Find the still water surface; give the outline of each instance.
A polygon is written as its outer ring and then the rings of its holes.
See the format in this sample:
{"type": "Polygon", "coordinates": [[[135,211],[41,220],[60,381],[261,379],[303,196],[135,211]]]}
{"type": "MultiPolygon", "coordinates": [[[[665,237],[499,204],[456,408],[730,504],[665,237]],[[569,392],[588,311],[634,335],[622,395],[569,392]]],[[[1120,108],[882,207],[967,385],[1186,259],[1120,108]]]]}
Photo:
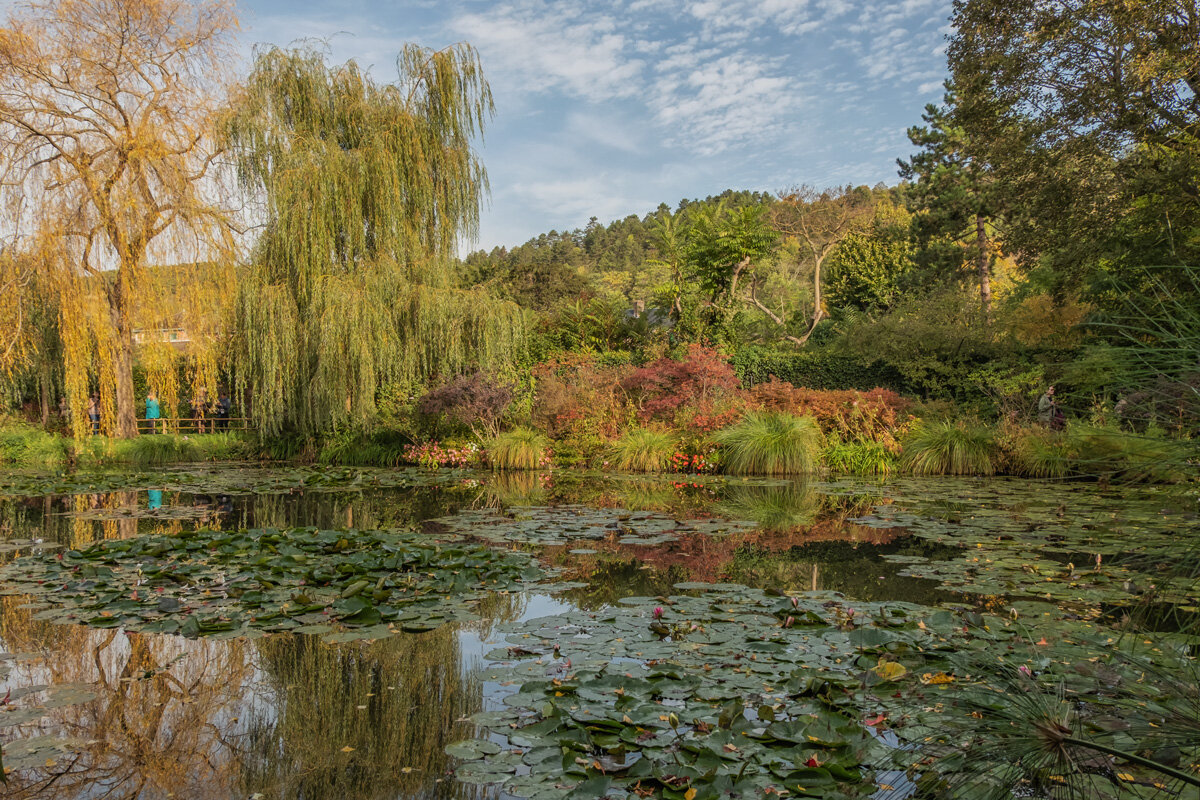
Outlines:
{"type": "Polygon", "coordinates": [[[453,529],[458,519],[503,520],[523,531],[521,544],[576,584],[560,593],[492,594],[478,609],[480,620],[376,641],[331,642],[315,635],[187,638],[39,622],[27,596],[0,596],[0,681],[0,738],[10,775],[5,798],[466,798],[506,796],[496,790],[456,782],[446,745],[472,735],[471,714],[496,707],[515,688],[485,681],[486,653],[504,644],[503,625],[575,609],[600,609],[625,597],[675,594],[682,581],[729,582],[789,591],[837,591],[858,602],[891,600],[1089,619],[1119,618],[1156,578],[1173,546],[1198,532],[1193,502],[1168,493],[992,480],[752,482],[674,478],[642,479],[563,473],[502,476],[484,474],[207,468],[84,480],[27,476],[0,490],[0,564],[36,549],[196,528],[453,529]],[[675,522],[668,535],[643,541],[625,534],[621,519],[641,510],[675,522]],[[1086,579],[1074,574],[1095,561],[1086,579]]]}

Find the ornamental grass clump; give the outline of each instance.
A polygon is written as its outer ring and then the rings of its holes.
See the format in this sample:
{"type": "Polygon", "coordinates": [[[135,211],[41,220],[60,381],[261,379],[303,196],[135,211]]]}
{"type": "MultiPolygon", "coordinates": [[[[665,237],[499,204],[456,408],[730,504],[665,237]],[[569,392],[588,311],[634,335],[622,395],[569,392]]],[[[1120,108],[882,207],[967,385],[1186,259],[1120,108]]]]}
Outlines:
{"type": "Polygon", "coordinates": [[[897,460],[894,454],[888,450],[886,446],[877,442],[844,442],[835,440],[823,451],[823,460],[826,467],[834,473],[850,474],[862,476],[886,476],[894,470],[897,460]]]}
{"type": "Polygon", "coordinates": [[[784,412],[749,412],[741,421],[714,434],[713,439],[721,447],[721,464],[725,471],[734,474],[751,474],[770,475],[811,473],[819,468],[823,433],[812,417],[800,417],[784,412]]]}
{"type": "Polygon", "coordinates": [[[486,448],[488,462],[493,469],[502,470],[533,469],[544,468],[550,466],[549,441],[546,436],[538,432],[524,428],[519,428],[499,434],[493,438],[486,448]]]}
{"type": "Polygon", "coordinates": [[[668,433],[645,428],[637,428],[626,433],[612,445],[611,461],[617,470],[640,472],[661,472],[667,469],[676,450],[674,437],[668,433]]]}
{"type": "Polygon", "coordinates": [[[992,458],[994,447],[992,434],[986,428],[961,422],[939,421],[923,423],[917,426],[905,440],[901,466],[907,472],[916,475],[993,475],[995,470],[992,458]]]}
{"type": "Polygon", "coordinates": [[[0,418],[0,464],[12,464],[23,467],[55,468],[63,465],[70,459],[66,440],[31,426],[20,423],[10,424],[0,418]]]}

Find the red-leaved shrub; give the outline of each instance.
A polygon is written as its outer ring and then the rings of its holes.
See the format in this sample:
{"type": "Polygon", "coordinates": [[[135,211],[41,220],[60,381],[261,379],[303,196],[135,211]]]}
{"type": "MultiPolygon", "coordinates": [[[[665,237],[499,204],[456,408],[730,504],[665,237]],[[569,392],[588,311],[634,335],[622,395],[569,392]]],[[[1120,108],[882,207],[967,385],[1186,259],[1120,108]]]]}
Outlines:
{"type": "Polygon", "coordinates": [[[494,437],[498,431],[501,418],[513,401],[512,389],[479,372],[457,377],[447,383],[426,393],[417,404],[419,413],[428,417],[443,417],[463,425],[482,438],[494,437]]]}
{"type": "Polygon", "coordinates": [[[725,357],[716,351],[698,344],[690,344],[686,358],[680,361],[665,357],[635,371],[623,382],[623,386],[637,405],[639,418],[645,423],[653,420],[673,422],[677,411],[686,405],[702,408],[710,407],[713,402],[734,392],[738,386],[737,376],[725,357]]]}
{"type": "Polygon", "coordinates": [[[757,409],[813,416],[825,432],[834,434],[844,441],[868,441],[882,443],[890,450],[898,451],[897,435],[908,427],[911,421],[906,412],[910,402],[893,391],[877,388],[864,392],[853,390],[818,390],[799,387],[772,377],[770,381],[758,385],[745,393],[748,406],[757,409]]]}

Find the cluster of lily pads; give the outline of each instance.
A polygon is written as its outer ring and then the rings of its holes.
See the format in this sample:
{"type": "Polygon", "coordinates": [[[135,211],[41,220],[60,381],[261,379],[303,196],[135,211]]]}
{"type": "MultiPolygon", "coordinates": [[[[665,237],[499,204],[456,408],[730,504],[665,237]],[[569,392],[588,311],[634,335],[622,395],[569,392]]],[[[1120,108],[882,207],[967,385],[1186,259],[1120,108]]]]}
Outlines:
{"type": "MultiPolygon", "coordinates": [[[[900,603],[850,604],[839,595],[779,596],[732,584],[681,583],[676,586],[698,596],[633,597],[597,613],[575,612],[509,626],[508,646],[487,654],[495,662],[485,679],[520,688],[498,708],[475,715],[479,738],[449,745],[447,752],[463,761],[455,773],[465,782],[500,785],[508,792],[535,800],[596,797],[658,797],[667,800],[708,800],[732,797],[975,797],[1041,793],[1046,782],[1065,791],[1094,786],[1110,775],[1123,793],[1102,791],[1085,796],[1149,797],[1156,788],[1187,785],[1187,773],[1167,767],[1170,757],[1129,761],[1117,750],[1138,719],[1144,731],[1187,733],[1200,717],[1193,686],[1143,688],[1144,664],[1119,657],[1115,645],[1090,626],[1049,621],[1035,642],[1021,623],[900,603]],[[1065,759],[1044,759],[1046,730],[1058,737],[1065,759]],[[1057,702],[1065,717],[1042,711],[1057,702]],[[1194,703],[1190,717],[1179,705],[1194,703]]],[[[1200,743],[1192,739],[1183,758],[1200,757],[1200,743]]],[[[1159,659],[1189,662],[1156,648],[1159,659]]]]}
{"type": "MultiPolygon", "coordinates": [[[[1200,531],[1194,501],[1146,488],[1122,490],[1120,506],[1094,488],[1071,485],[1046,486],[1031,500],[1027,486],[1008,481],[993,480],[930,485],[901,480],[889,486],[889,502],[852,522],[888,529],[901,528],[922,539],[964,551],[959,558],[932,560],[907,556],[883,557],[905,566],[900,574],[937,580],[947,589],[966,594],[1035,598],[1075,609],[1135,605],[1152,592],[1158,602],[1171,603],[1185,610],[1200,611],[1200,552],[1192,545],[1200,531]]],[[[853,483],[825,490],[855,492],[853,483]]]]}
{"type": "Polygon", "coordinates": [[[0,473],[0,496],[24,497],[31,496],[85,494],[150,488],[201,494],[274,494],[300,490],[350,490],[358,488],[417,488],[453,485],[462,481],[467,473],[460,470],[443,470],[435,472],[413,468],[396,469],[310,466],[266,467],[239,465],[189,465],[159,469],[151,472],[109,471],[85,471],[56,474],[14,471],[0,473]]]}
{"type": "Polygon", "coordinates": [[[446,622],[474,618],[472,608],[486,593],[518,591],[540,580],[546,573],[526,554],[401,532],[375,531],[334,531],[303,528],[227,531],[199,530],[170,535],[147,535],[125,540],[103,540],[83,550],[25,556],[0,569],[3,594],[29,595],[46,608],[37,614],[38,619],[196,636],[213,634],[244,635],[266,630],[332,634],[336,638],[367,638],[387,635],[394,630],[427,631],[446,622]],[[335,627],[357,629],[335,634],[335,627]]]}
{"type": "Polygon", "coordinates": [[[754,530],[757,523],[716,518],[681,520],[662,513],[611,508],[594,508],[578,505],[554,506],[525,506],[504,511],[492,509],[468,509],[453,515],[431,520],[430,524],[454,533],[480,540],[502,544],[562,545],[573,541],[614,539],[619,544],[657,545],[688,534],[721,535],[754,530]]]}

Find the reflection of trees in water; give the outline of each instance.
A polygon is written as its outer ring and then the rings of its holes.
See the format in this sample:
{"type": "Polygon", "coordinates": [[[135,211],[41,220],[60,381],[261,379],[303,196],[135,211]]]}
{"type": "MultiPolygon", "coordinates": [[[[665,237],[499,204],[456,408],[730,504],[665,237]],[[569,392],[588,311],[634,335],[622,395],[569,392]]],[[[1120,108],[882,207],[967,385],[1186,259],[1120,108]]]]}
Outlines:
{"type": "Polygon", "coordinates": [[[409,527],[422,520],[443,516],[469,501],[469,496],[460,490],[437,487],[425,487],[416,489],[373,489],[358,491],[299,491],[291,493],[253,495],[241,503],[239,527],[278,528],[299,527],[376,529],[409,527]]]}
{"type": "Polygon", "coordinates": [[[614,604],[623,597],[668,595],[679,593],[673,587],[675,583],[691,579],[689,569],[676,563],[663,568],[650,567],[637,557],[621,558],[604,557],[598,560],[590,560],[584,573],[573,576],[587,582],[587,586],[564,591],[560,596],[584,609],[591,610],[614,604]]]}
{"type": "Polygon", "coordinates": [[[261,666],[276,697],[272,707],[255,711],[244,745],[241,782],[245,793],[260,792],[268,798],[304,798],[308,800],[368,800],[372,798],[460,798],[477,796],[477,791],[444,778],[450,762],[443,750],[447,744],[470,735],[474,728],[463,718],[481,708],[481,682],[463,673],[456,629],[448,625],[428,633],[399,635],[370,643],[328,644],[315,637],[280,635],[258,640],[261,666]]]}
{"type": "Polygon", "coordinates": [[[89,702],[49,709],[43,719],[16,727],[19,737],[47,735],[73,738],[83,743],[77,752],[62,757],[53,765],[11,774],[7,798],[139,797],[224,798],[231,796],[231,759],[224,740],[236,718],[235,709],[252,669],[248,644],[243,641],[184,640],[179,638],[43,623],[31,619],[29,610],[17,608],[16,598],[4,598],[0,613],[5,648],[41,654],[41,661],[17,663],[8,681],[14,685],[89,683],[98,696],[89,702]]]}
{"type": "Polygon", "coordinates": [[[836,591],[861,601],[901,600],[929,605],[956,600],[961,601],[964,597],[937,589],[934,580],[897,576],[898,567],[881,559],[883,554],[902,554],[938,558],[958,554],[958,550],[906,538],[906,532],[895,529],[865,529],[881,538],[878,542],[817,541],[786,549],[769,549],[758,545],[740,549],[727,568],[727,576],[732,581],[759,588],[771,588],[787,591],[836,591]]]}

